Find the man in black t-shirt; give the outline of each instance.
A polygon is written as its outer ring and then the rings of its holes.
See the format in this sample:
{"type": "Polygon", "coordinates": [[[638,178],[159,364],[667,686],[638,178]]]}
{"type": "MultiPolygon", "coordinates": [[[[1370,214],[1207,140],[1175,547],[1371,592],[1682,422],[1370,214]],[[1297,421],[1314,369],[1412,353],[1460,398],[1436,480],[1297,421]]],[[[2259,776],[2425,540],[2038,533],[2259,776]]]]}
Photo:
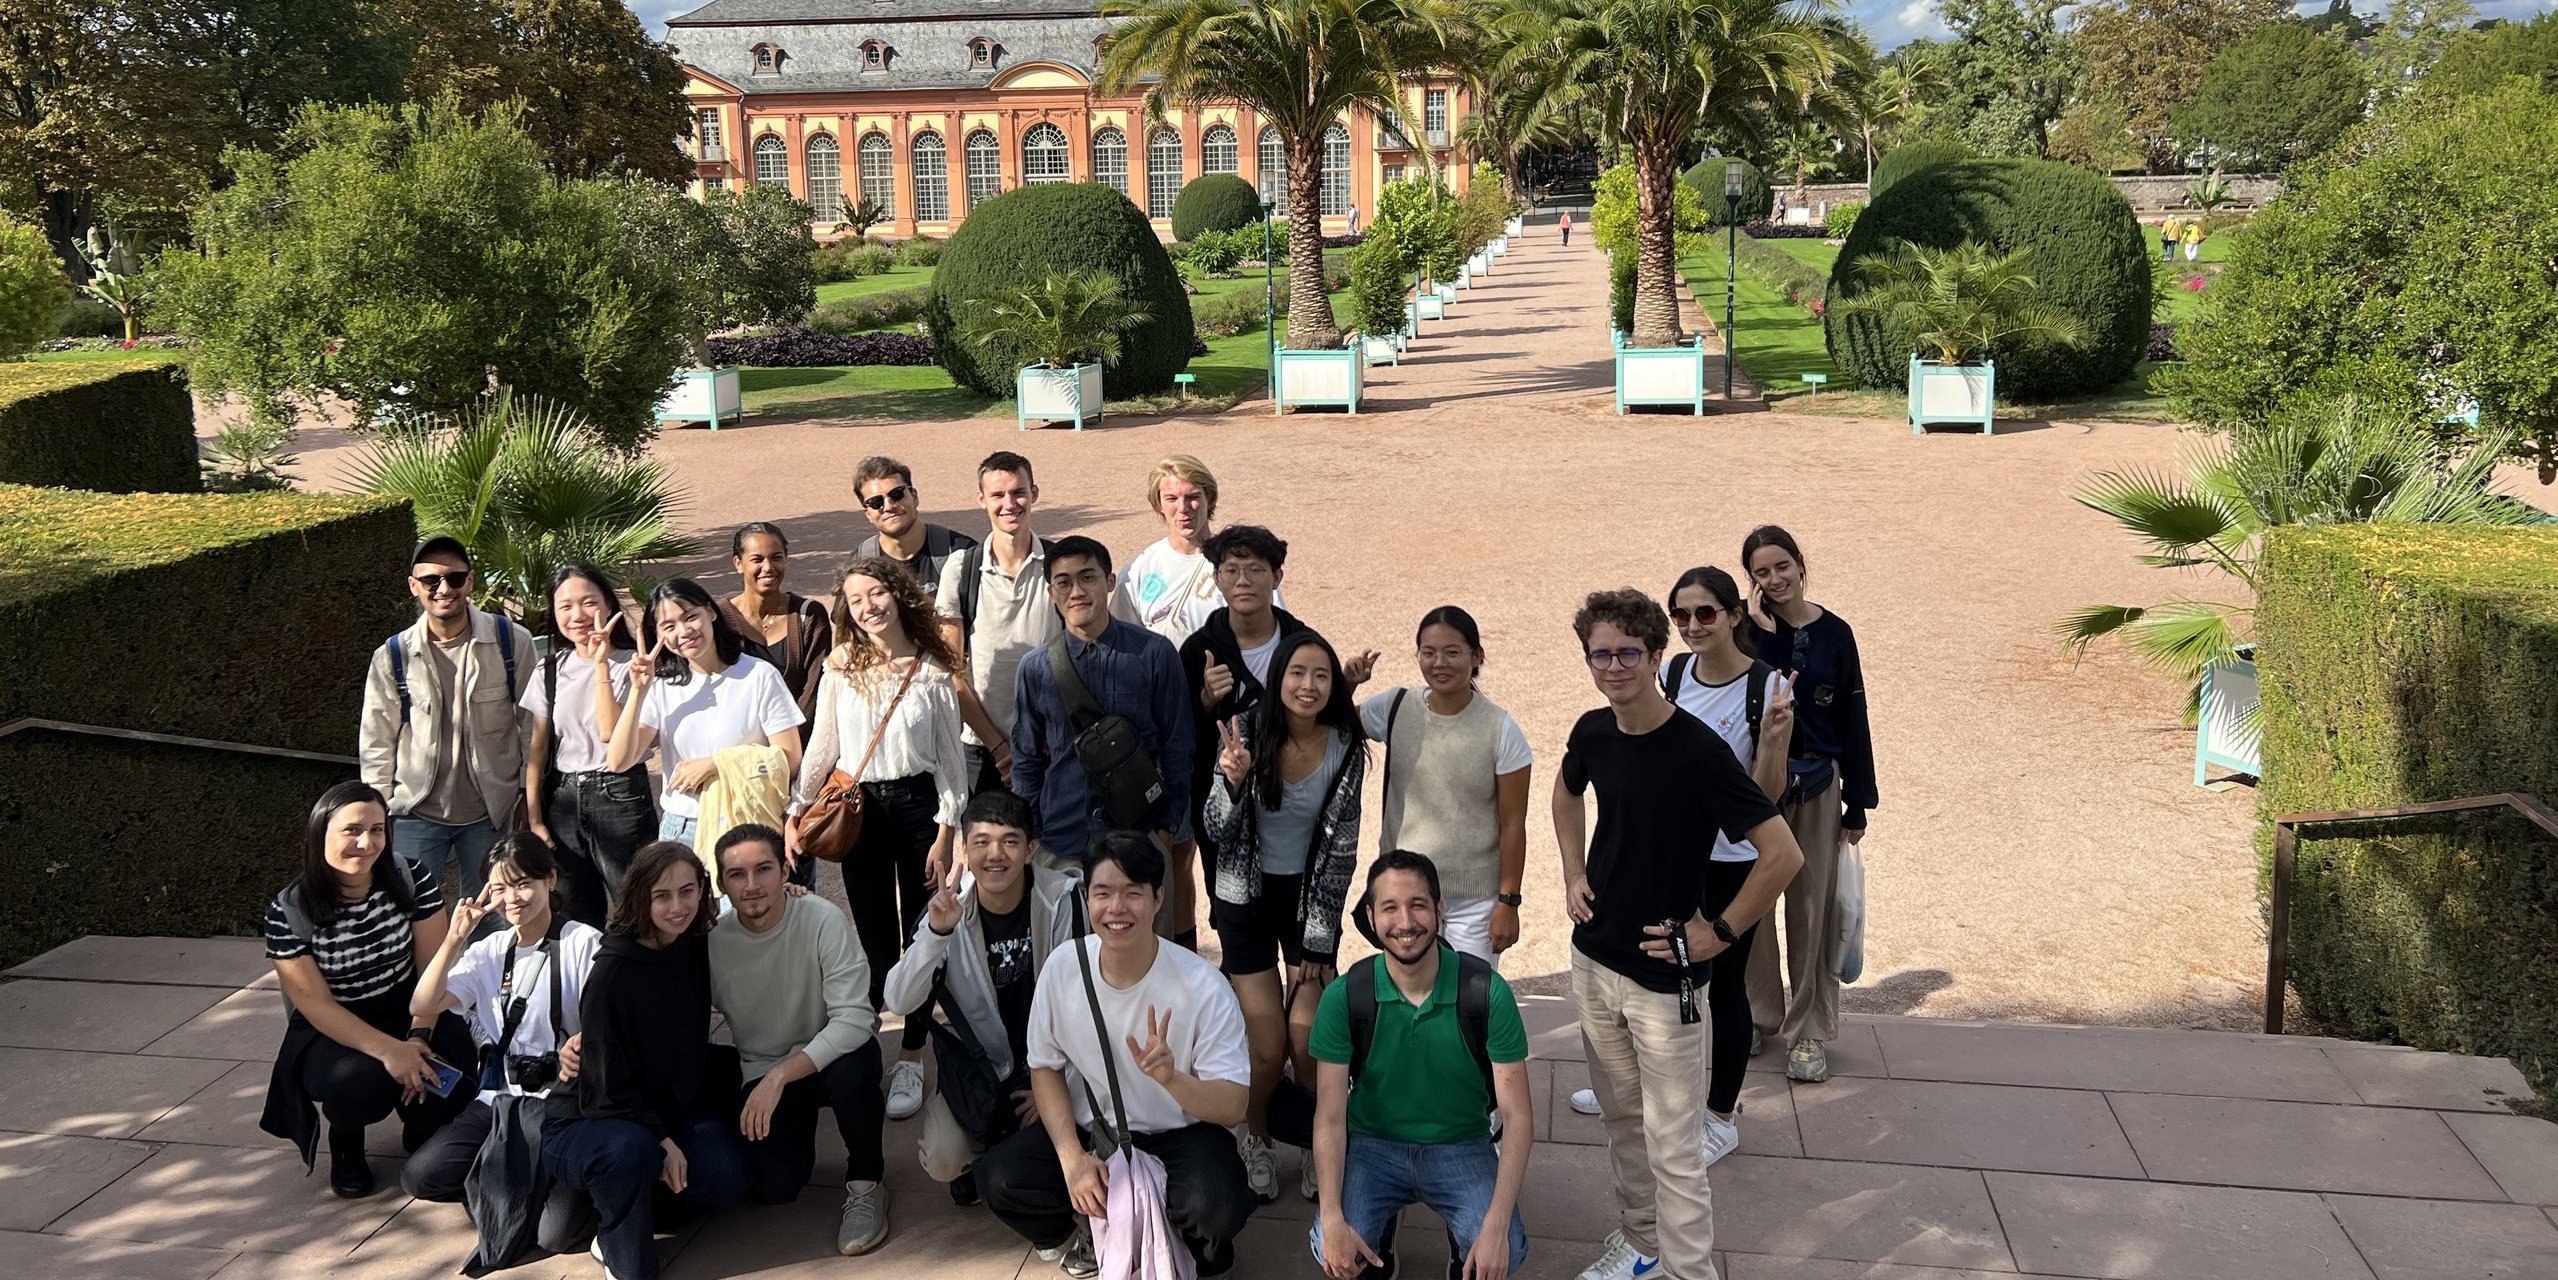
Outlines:
{"type": "Polygon", "coordinates": [[[1572,977],[1589,1067],[1612,1154],[1622,1224],[1580,1280],[1710,1280],[1713,1226],[1701,1135],[1705,1112],[1703,990],[1710,961],[1768,911],[1801,862],[1801,853],[1779,814],[1718,733],[1663,697],[1658,676],[1670,626],[1662,607],[1636,590],[1591,594],[1573,622],[1593,679],[1608,704],[1583,716],[1571,733],[1551,801],[1573,930],[1572,977]],[[1721,916],[1708,918],[1702,907],[1708,866],[1717,831],[1758,848],[1759,862],[1721,916]],[[1595,834],[1588,831],[1585,793],[1595,786],[1600,804],[1595,834]]]}
{"type": "MultiPolygon", "coordinates": [[[[964,865],[955,865],[929,902],[911,945],[885,978],[883,1005],[908,1017],[928,1017],[936,1001],[951,1023],[984,1049],[984,1067],[944,1060],[937,1063],[944,1082],[961,1070],[989,1070],[1010,1100],[1010,1115],[994,1117],[993,1127],[962,1123],[945,1095],[937,1093],[925,1102],[918,1154],[928,1175],[951,1186],[954,1202],[975,1204],[975,1179],[966,1175],[989,1137],[1000,1137],[1035,1117],[1025,1052],[1027,1026],[1038,973],[1052,949],[1075,934],[1079,899],[1071,876],[1033,865],[1032,815],[1026,802],[1006,790],[980,792],[964,809],[961,820],[964,865]]],[[[937,1056],[945,1042],[936,1036],[937,1056]]]]}

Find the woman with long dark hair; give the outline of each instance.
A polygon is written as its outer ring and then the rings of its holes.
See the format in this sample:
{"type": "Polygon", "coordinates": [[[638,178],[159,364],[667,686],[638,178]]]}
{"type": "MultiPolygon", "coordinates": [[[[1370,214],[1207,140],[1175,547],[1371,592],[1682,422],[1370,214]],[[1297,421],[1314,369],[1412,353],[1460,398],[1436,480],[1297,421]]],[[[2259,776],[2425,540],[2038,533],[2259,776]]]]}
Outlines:
{"type": "Polygon", "coordinates": [[[605,767],[607,740],[629,695],[630,668],[636,653],[619,589],[603,571],[588,564],[562,566],[551,584],[550,647],[535,678],[527,682],[519,704],[532,717],[526,753],[525,795],[531,798],[529,830],[556,851],[566,916],[599,929],[631,856],[657,832],[658,816],[644,765],[616,772],[605,767]]]}
{"type": "Polygon", "coordinates": [[[1803,853],[1804,864],[1784,895],[1784,967],[1780,978],[1775,929],[1759,933],[1748,969],[1753,1021],[1764,1036],[1784,1038],[1790,1046],[1786,1072],[1791,1079],[1816,1083],[1830,1074],[1824,1046],[1837,1035],[1839,984],[1832,965],[1835,876],[1839,842],[1861,843],[1878,796],[1864,678],[1854,632],[1843,619],[1807,599],[1807,562],[1792,536],[1779,526],[1764,525],[1747,535],[1741,557],[1755,589],[1750,638],[1759,657],[1789,677],[1795,710],[1787,788],[1780,806],[1803,853]]]}
{"type": "Polygon", "coordinates": [[[617,773],[639,767],[652,745],[659,747],[665,788],[659,838],[695,844],[699,828],[701,792],[718,776],[717,752],[740,744],[766,744],[779,748],[785,757],[784,785],[798,767],[804,717],[777,669],[746,652],[744,642],[699,582],[677,577],[654,591],[642,619],[641,652],[631,669],[631,688],[609,740],[605,768],[617,773]]]}
{"type": "MultiPolygon", "coordinates": [[[[839,770],[861,789],[864,816],[858,843],[839,864],[844,890],[869,966],[872,1008],[879,1008],[884,984],[953,855],[955,833],[972,789],[953,674],[962,666],[919,583],[891,559],[872,555],[854,560],[843,569],[829,612],[838,648],[824,665],[815,720],[790,807],[789,846],[800,856],[797,819],[839,770]]],[[[922,1050],[928,1039],[930,1012],[927,1007],[908,1017],[887,1085],[887,1118],[910,1119],[923,1106],[922,1050]]]]}
{"type": "Polygon", "coordinates": [[[747,651],[777,669],[806,720],[814,716],[821,666],[835,644],[826,602],[785,590],[789,545],[783,530],[773,522],[759,521],[740,526],[732,535],[732,565],[741,577],[740,593],[721,602],[723,611],[745,642],[747,651]]]}
{"type": "Polygon", "coordinates": [[[1351,686],[1332,644],[1310,630],[1282,633],[1268,667],[1270,692],[1259,706],[1220,726],[1219,782],[1212,789],[1204,811],[1216,857],[1210,874],[1211,920],[1223,948],[1223,968],[1235,988],[1246,1022],[1254,1077],[1241,1153],[1254,1191],[1267,1201],[1279,1195],[1268,1129],[1270,1101],[1290,1060],[1301,1084],[1316,1077],[1308,1044],[1321,991],[1333,979],[1345,899],[1358,853],[1366,739],[1351,686]]]}
{"type": "Polygon", "coordinates": [[[333,786],[313,804],[307,821],[300,875],[277,894],[265,916],[266,949],[291,1008],[261,1119],[262,1130],[295,1143],[310,1165],[325,1120],[334,1194],[351,1199],[370,1195],[377,1186],[365,1155],[365,1129],[398,1111],[404,1148],[414,1151],[473,1099],[471,1036],[462,1020],[449,1014],[411,1017],[410,1000],[421,967],[442,945],[448,925],[433,875],[390,850],[390,822],[384,797],[368,784],[351,781],[333,786]]]}

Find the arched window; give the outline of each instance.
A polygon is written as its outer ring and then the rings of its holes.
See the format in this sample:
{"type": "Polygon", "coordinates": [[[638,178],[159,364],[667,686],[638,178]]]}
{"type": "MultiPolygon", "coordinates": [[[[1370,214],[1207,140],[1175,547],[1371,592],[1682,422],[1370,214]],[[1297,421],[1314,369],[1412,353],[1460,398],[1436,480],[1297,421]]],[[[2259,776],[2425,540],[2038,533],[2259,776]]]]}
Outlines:
{"type": "Polygon", "coordinates": [[[895,218],[894,203],[893,146],[886,136],[876,131],[864,136],[859,147],[859,185],[861,201],[876,204],[886,218],[895,218]]]}
{"type": "Polygon", "coordinates": [[[1184,183],[1182,142],[1179,133],[1169,128],[1157,130],[1150,138],[1147,155],[1148,173],[1148,213],[1151,218],[1170,218],[1172,206],[1184,183]]]}
{"type": "Polygon", "coordinates": [[[1091,139],[1093,180],[1126,195],[1128,187],[1128,146],[1125,134],[1117,127],[1104,127],[1094,133],[1091,139]]]}
{"type": "Polygon", "coordinates": [[[1239,147],[1237,135],[1231,127],[1220,124],[1209,127],[1205,132],[1202,140],[1203,174],[1230,174],[1239,172],[1239,147]]]}
{"type": "Polygon", "coordinates": [[[1070,161],[1067,140],[1063,131],[1053,124],[1043,122],[1032,126],[1023,136],[1023,180],[1025,184],[1056,183],[1070,180],[1070,161]]]}
{"type": "Polygon", "coordinates": [[[1321,189],[1321,213],[1325,216],[1343,216],[1350,211],[1350,194],[1351,143],[1347,129],[1336,123],[1324,132],[1321,189]]]}
{"type": "Polygon", "coordinates": [[[965,139],[964,152],[968,205],[972,210],[981,202],[1002,192],[999,142],[991,132],[981,129],[969,134],[965,139]]]}
{"type": "Polygon", "coordinates": [[[1287,154],[1284,141],[1276,127],[1264,126],[1258,140],[1258,161],[1261,185],[1268,198],[1284,213],[1288,200],[1288,181],[1287,154]]]}
{"type": "Polygon", "coordinates": [[[982,36],[969,39],[970,64],[973,69],[992,69],[996,64],[996,56],[997,46],[992,39],[982,36]]]}
{"type": "Polygon", "coordinates": [[[760,43],[752,47],[753,68],[752,75],[773,75],[779,73],[784,54],[780,48],[770,44],[760,43]]]}
{"type": "Polygon", "coordinates": [[[780,136],[768,133],[757,138],[754,144],[755,178],[759,185],[787,187],[789,178],[787,148],[780,136]]]}
{"type": "Polygon", "coordinates": [[[867,72],[885,71],[890,50],[883,41],[874,39],[865,41],[859,46],[862,57],[862,71],[867,72]]]}
{"type": "Polygon", "coordinates": [[[812,221],[823,224],[843,222],[845,214],[839,147],[834,137],[821,133],[810,138],[805,145],[807,200],[812,210],[812,221]]]}
{"type": "Polygon", "coordinates": [[[945,222],[950,218],[948,171],[946,147],[939,133],[926,131],[917,135],[910,142],[914,215],[919,222],[945,222]]]}

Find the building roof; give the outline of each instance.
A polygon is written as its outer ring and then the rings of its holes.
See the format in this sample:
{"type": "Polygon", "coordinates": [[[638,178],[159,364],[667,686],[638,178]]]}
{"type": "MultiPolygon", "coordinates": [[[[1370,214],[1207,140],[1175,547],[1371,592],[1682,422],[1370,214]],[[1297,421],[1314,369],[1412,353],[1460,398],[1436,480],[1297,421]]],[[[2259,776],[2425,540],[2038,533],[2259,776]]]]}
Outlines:
{"type": "Polygon", "coordinates": [[[852,22],[873,23],[907,20],[974,17],[993,18],[1099,16],[1099,0],[711,0],[707,4],[667,21],[670,28],[750,24],[852,22]]]}
{"type": "Polygon", "coordinates": [[[1094,12],[1060,15],[1022,14],[1017,0],[716,0],[713,6],[791,4],[858,9],[859,19],[805,24],[738,21],[678,28],[669,32],[678,57],[686,64],[733,86],[746,96],[910,90],[984,89],[1015,68],[1035,62],[1059,66],[1090,79],[1097,63],[1097,42],[1112,24],[1094,12]],[[919,3],[955,7],[960,2],[987,11],[975,20],[926,20],[901,11],[919,3]],[[755,50],[762,45],[780,51],[778,70],[758,73],[755,50]],[[864,47],[875,42],[885,51],[884,68],[868,71],[864,47]],[[981,38],[992,43],[992,65],[980,64],[971,44],[981,38]]]}

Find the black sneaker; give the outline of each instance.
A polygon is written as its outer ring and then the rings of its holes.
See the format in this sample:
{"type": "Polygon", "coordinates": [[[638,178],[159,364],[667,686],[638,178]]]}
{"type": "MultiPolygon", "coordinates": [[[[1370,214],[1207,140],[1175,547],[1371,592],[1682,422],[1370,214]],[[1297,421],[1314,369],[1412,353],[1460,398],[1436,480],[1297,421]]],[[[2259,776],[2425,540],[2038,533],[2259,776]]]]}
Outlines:
{"type": "Polygon", "coordinates": [[[960,1207],[975,1207],[982,1203],[973,1168],[964,1171],[947,1186],[953,1204],[960,1207]]]}
{"type": "Polygon", "coordinates": [[[1231,1273],[1234,1269],[1236,1257],[1232,1242],[1221,1242],[1198,1250],[1196,1257],[1196,1274],[1199,1280],[1216,1280],[1231,1273]]]}
{"type": "Polygon", "coordinates": [[[363,1129],[331,1127],[328,1135],[330,1150],[330,1186],[334,1194],[343,1199],[362,1199],[374,1193],[377,1185],[364,1149],[363,1129]]]}
{"type": "Polygon", "coordinates": [[[1363,1267],[1358,1280],[1394,1280],[1398,1273],[1399,1263],[1395,1251],[1389,1247],[1378,1250],[1379,1264],[1363,1267]]]}

